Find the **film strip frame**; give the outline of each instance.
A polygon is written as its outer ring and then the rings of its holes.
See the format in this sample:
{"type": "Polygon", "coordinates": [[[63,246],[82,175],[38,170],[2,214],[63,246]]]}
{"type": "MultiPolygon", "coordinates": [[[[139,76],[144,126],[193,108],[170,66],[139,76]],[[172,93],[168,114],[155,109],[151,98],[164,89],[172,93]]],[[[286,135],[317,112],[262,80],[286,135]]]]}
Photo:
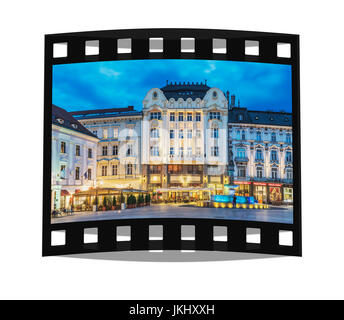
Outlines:
{"type": "Polygon", "coordinates": [[[44,136],[44,146],[43,217],[43,256],[114,251],[141,250],[208,250],[258,253],[302,256],[301,238],[301,164],[300,141],[300,93],[299,60],[299,35],[260,32],[201,29],[129,29],[124,30],[98,31],[45,35],[44,136]],[[52,65],[99,61],[132,60],[138,59],[201,59],[257,62],[292,65],[293,145],[293,183],[294,197],[293,224],[235,220],[178,218],[125,219],[50,224],[51,156],[51,115],[52,93],[52,65]],[[163,240],[149,240],[149,226],[163,226],[163,240]],[[130,241],[117,241],[117,227],[130,226],[130,241]],[[65,244],[56,246],[51,245],[52,233],[56,231],[65,231],[65,244]],[[97,228],[98,240],[94,243],[84,243],[84,232],[90,228],[97,228]],[[181,236],[182,226],[194,226],[195,236],[193,240],[184,240],[181,236]],[[214,227],[224,227],[227,231],[227,241],[214,241],[214,227]],[[280,245],[279,236],[282,231],[292,231],[292,246],[280,245]],[[258,229],[260,236],[260,243],[249,243],[247,239],[248,229],[258,229]],[[290,57],[279,57],[277,53],[278,44],[290,44],[290,57]],[[244,51],[248,41],[253,41],[259,45],[258,55],[251,55],[244,51]],[[66,44],[66,55],[62,57],[53,57],[54,44],[66,44]],[[97,42],[99,48],[97,54],[86,55],[85,48],[88,41],[97,42]],[[162,39],[162,52],[152,52],[150,46],[152,38],[162,39]],[[119,53],[119,39],[130,39],[130,52],[119,53]],[[217,53],[214,49],[214,39],[226,40],[224,53],[217,53]],[[182,39],[193,39],[193,48],[187,52],[182,51],[182,39]]]}

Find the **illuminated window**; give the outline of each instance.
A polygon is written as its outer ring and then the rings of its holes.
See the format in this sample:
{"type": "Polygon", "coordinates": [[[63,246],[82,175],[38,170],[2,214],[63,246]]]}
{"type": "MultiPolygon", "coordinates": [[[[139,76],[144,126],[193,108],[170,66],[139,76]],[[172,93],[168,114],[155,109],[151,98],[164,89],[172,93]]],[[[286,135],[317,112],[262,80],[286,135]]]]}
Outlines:
{"type": "Polygon", "coordinates": [[[187,113],[187,121],[192,121],[192,113],[187,113]]]}
{"type": "Polygon", "coordinates": [[[107,129],[103,129],[103,139],[107,139],[108,135],[107,129]]]}
{"type": "Polygon", "coordinates": [[[66,153],[66,144],[63,140],[61,143],[61,144],[60,148],[61,146],[60,151],[62,153],[66,153]]]}
{"type": "Polygon", "coordinates": [[[173,112],[174,113],[170,113],[170,121],[173,122],[175,121],[175,113],[173,112]]]}
{"type": "Polygon", "coordinates": [[[180,121],[180,122],[184,121],[184,116],[183,118],[184,114],[180,112],[178,115],[178,121],[180,121]]]}
{"type": "Polygon", "coordinates": [[[119,129],[118,128],[114,128],[113,133],[114,138],[118,138],[119,129]]]}

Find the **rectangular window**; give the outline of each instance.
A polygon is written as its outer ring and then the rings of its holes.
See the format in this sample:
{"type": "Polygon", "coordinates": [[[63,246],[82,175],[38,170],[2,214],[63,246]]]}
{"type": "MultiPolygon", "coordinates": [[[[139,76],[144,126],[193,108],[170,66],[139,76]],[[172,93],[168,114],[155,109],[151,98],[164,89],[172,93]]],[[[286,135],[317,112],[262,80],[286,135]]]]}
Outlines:
{"type": "Polygon", "coordinates": [[[286,143],[289,143],[287,144],[291,143],[291,136],[288,132],[288,134],[286,134],[286,143]]]}
{"type": "Polygon", "coordinates": [[[244,166],[238,166],[238,177],[243,178],[247,177],[246,176],[246,167],[244,166]]]}
{"type": "Polygon", "coordinates": [[[187,113],[187,121],[192,121],[192,113],[187,113]]]}
{"type": "Polygon", "coordinates": [[[211,119],[220,119],[221,118],[220,113],[221,112],[210,112],[209,117],[211,119]]]}
{"type": "Polygon", "coordinates": [[[291,162],[292,160],[292,155],[291,151],[287,151],[286,154],[286,162],[291,162]]]}
{"type": "Polygon", "coordinates": [[[103,156],[107,156],[108,152],[107,146],[103,146],[102,149],[102,154],[103,156]]]}
{"type": "Polygon", "coordinates": [[[263,158],[263,154],[261,149],[257,149],[256,152],[256,159],[258,160],[262,160],[263,158]]]}
{"type": "Polygon", "coordinates": [[[97,136],[98,136],[98,134],[97,130],[93,130],[93,132],[92,133],[97,136]]]}
{"type": "Polygon", "coordinates": [[[219,137],[218,128],[212,128],[211,131],[211,138],[213,138],[217,139],[219,137]]]}
{"type": "Polygon", "coordinates": [[[257,167],[256,171],[257,173],[257,178],[262,178],[263,176],[263,171],[262,167],[257,167]]]}
{"type": "Polygon", "coordinates": [[[92,179],[92,169],[89,168],[87,171],[87,179],[90,180],[92,179]]]}
{"type": "Polygon", "coordinates": [[[117,165],[112,165],[112,175],[117,175],[118,173],[117,169],[117,165]]]}
{"type": "Polygon", "coordinates": [[[180,147],[180,157],[184,157],[184,148],[182,147],[180,147]]]}
{"type": "Polygon", "coordinates": [[[260,141],[261,141],[261,132],[257,132],[257,139],[255,140],[260,141]]]}
{"type": "Polygon", "coordinates": [[[62,153],[66,153],[66,144],[63,140],[61,143],[60,153],[61,152],[62,153]]]}
{"type": "Polygon", "coordinates": [[[159,156],[159,147],[157,146],[152,146],[150,149],[151,156],[159,156]]]}
{"type": "Polygon", "coordinates": [[[183,139],[184,138],[183,131],[184,130],[179,130],[179,139],[183,139]]]}
{"type": "Polygon", "coordinates": [[[245,158],[246,158],[246,150],[242,148],[239,148],[237,151],[237,157],[242,159],[245,158]]]}
{"type": "Polygon", "coordinates": [[[276,142],[276,134],[277,133],[273,132],[271,134],[271,140],[272,142],[276,142]]]}
{"type": "Polygon", "coordinates": [[[92,157],[92,149],[90,148],[88,148],[88,158],[91,159],[92,157]]]}
{"type": "Polygon", "coordinates": [[[201,130],[197,130],[196,132],[196,136],[197,138],[201,138],[201,130]]]}
{"type": "Polygon", "coordinates": [[[271,161],[277,161],[278,160],[277,157],[277,151],[276,150],[272,150],[271,153],[271,161]]]}
{"type": "Polygon", "coordinates": [[[131,164],[127,164],[126,169],[126,174],[128,175],[132,175],[133,173],[133,165],[131,164]]]}
{"type": "Polygon", "coordinates": [[[175,135],[174,130],[170,130],[170,139],[174,139],[175,137],[175,135]]]}
{"type": "Polygon", "coordinates": [[[293,173],[292,169],[288,169],[286,172],[286,176],[288,180],[292,180],[293,178],[293,173]]]}
{"type": "Polygon", "coordinates": [[[201,120],[201,113],[196,113],[196,122],[200,122],[201,120]]]}
{"type": "Polygon", "coordinates": [[[184,114],[180,112],[179,111],[178,117],[178,121],[184,121],[184,117],[183,119],[184,114]]]}
{"type": "Polygon", "coordinates": [[[170,155],[173,156],[175,151],[174,152],[174,147],[170,147],[170,155]]]}
{"type": "Polygon", "coordinates": [[[113,132],[113,136],[114,138],[118,138],[119,129],[118,128],[114,128],[113,132]]]}
{"type": "Polygon", "coordinates": [[[218,146],[213,146],[215,147],[211,147],[211,156],[216,157],[220,156],[219,155],[219,150],[218,146]]]}
{"type": "Polygon", "coordinates": [[[80,178],[80,167],[76,167],[75,170],[75,180],[79,180],[80,178]]]}
{"type": "Polygon", "coordinates": [[[187,133],[187,137],[188,139],[192,139],[192,129],[188,129],[187,133]]]}
{"type": "Polygon", "coordinates": [[[108,137],[108,133],[107,129],[103,129],[103,139],[107,139],[108,137]]]}
{"type": "Polygon", "coordinates": [[[161,172],[162,167],[159,165],[150,165],[149,168],[149,173],[158,174],[162,173],[161,172]]]}
{"type": "Polygon", "coordinates": [[[107,176],[107,166],[102,166],[102,174],[101,172],[102,176],[107,176]]]}
{"type": "Polygon", "coordinates": [[[113,155],[116,155],[117,157],[118,153],[118,145],[113,145],[113,149],[112,152],[113,150],[113,155]]]}
{"type": "Polygon", "coordinates": [[[192,157],[192,147],[188,147],[187,150],[187,155],[188,157],[192,157]]]}
{"type": "Polygon", "coordinates": [[[153,112],[151,114],[150,112],[150,117],[151,121],[152,119],[156,119],[161,120],[161,113],[159,112],[153,112]]]}
{"type": "Polygon", "coordinates": [[[271,173],[272,180],[273,179],[277,179],[277,168],[272,168],[271,173]]]}
{"type": "Polygon", "coordinates": [[[75,148],[76,152],[76,156],[80,156],[80,145],[76,145],[76,150],[75,148]]]}
{"type": "Polygon", "coordinates": [[[66,167],[65,165],[61,165],[60,170],[60,177],[61,179],[65,179],[66,177],[66,167]]]}
{"type": "Polygon", "coordinates": [[[173,122],[175,121],[175,113],[173,112],[171,113],[170,114],[170,121],[173,122]]]}

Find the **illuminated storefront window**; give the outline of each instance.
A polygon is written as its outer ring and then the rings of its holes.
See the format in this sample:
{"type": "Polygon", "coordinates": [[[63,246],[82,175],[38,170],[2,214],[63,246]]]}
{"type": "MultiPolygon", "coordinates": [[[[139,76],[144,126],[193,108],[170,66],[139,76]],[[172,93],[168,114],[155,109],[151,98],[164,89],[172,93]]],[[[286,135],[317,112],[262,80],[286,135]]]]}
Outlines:
{"type": "Polygon", "coordinates": [[[284,191],[284,201],[292,203],[293,201],[293,190],[294,189],[290,188],[285,187],[283,191],[284,191]]]}

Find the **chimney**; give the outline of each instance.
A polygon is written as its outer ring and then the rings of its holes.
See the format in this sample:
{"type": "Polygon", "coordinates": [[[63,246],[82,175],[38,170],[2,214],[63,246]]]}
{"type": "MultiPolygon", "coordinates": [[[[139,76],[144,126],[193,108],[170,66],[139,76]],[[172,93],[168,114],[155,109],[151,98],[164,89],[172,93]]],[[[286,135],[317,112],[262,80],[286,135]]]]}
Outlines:
{"type": "Polygon", "coordinates": [[[232,108],[235,107],[235,95],[231,95],[231,106],[232,108]]]}

